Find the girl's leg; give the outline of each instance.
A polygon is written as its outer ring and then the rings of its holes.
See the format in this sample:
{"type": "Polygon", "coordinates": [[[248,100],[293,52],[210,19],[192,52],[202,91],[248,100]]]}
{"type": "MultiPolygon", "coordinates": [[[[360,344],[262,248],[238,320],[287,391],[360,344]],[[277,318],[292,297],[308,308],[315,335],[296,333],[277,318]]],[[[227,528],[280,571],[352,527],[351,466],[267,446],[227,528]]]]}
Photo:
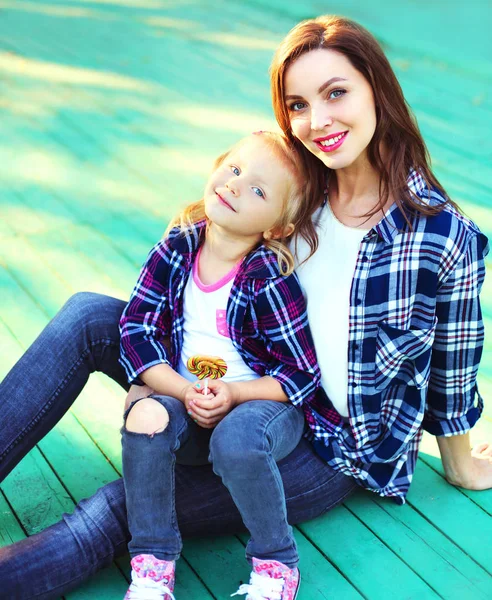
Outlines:
{"type": "Polygon", "coordinates": [[[207,463],[209,431],[198,427],[187,414],[184,404],[178,400],[171,397],[158,395],[135,402],[125,414],[125,425],[122,429],[123,468],[129,528],[132,538],[128,546],[132,557],[142,554],[150,554],[161,560],[172,561],[179,559],[182,545],[175,508],[175,473],[176,453],[182,446],[185,453],[187,446],[200,447],[194,443],[194,437],[205,438],[205,444],[201,444],[206,451],[202,453],[201,464],[207,463]]]}
{"type": "Polygon", "coordinates": [[[90,293],[78,293],[73,296],[47,326],[0,384],[0,415],[3,423],[8,423],[8,427],[0,427],[0,481],[4,479],[28,451],[54,427],[78,396],[92,371],[102,371],[126,388],[127,386],[123,368],[118,364],[120,338],[118,328],[119,319],[125,303],[117,299],[90,293]]]}
{"type": "Polygon", "coordinates": [[[296,567],[298,562],[297,548],[291,527],[288,522],[286,502],[284,487],[277,462],[292,452],[301,439],[304,428],[304,417],[301,410],[289,403],[281,403],[270,401],[255,401],[239,405],[220,422],[215,429],[210,441],[210,455],[214,470],[221,478],[231,495],[251,536],[246,549],[246,555],[249,560],[253,558],[278,561],[292,569],[296,567]]]}
{"type": "MultiPolygon", "coordinates": [[[[126,552],[129,540],[123,480],[119,479],[101,488],[91,498],[81,501],[71,515],[66,515],[63,520],[40,533],[0,550],[0,580],[4,597],[43,600],[56,598],[75,588],[100,569],[110,565],[114,558],[126,552]]],[[[177,518],[182,537],[230,534],[246,530],[244,524],[228,490],[213,472],[211,465],[199,466],[188,466],[177,464],[175,470],[177,518]]],[[[303,438],[293,452],[278,463],[286,496],[287,511],[289,523],[293,524],[314,518],[339,503],[357,487],[354,480],[334,471],[315,455],[309,443],[303,438]]]]}

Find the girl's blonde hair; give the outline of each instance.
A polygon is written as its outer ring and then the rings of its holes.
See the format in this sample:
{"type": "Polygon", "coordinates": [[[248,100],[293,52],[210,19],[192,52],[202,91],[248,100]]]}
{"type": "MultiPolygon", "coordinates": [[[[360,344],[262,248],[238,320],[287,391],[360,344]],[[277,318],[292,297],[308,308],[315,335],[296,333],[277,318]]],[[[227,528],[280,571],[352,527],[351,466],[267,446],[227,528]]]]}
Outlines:
{"type": "MultiPolygon", "coordinates": [[[[306,202],[305,186],[309,180],[309,172],[304,161],[292,143],[283,135],[279,133],[266,131],[254,132],[266,143],[283,163],[291,175],[288,195],[285,199],[282,212],[272,229],[280,234],[274,239],[263,239],[261,243],[275,252],[280,270],[283,275],[290,275],[294,269],[294,256],[286,243],[294,236],[304,238],[310,247],[310,253],[306,260],[316,251],[318,243],[318,238],[312,222],[312,202],[306,202]],[[294,230],[291,234],[285,235],[286,228],[291,222],[294,226],[294,230]]],[[[189,205],[171,221],[165,235],[174,227],[179,226],[184,234],[197,222],[206,221],[208,227],[208,219],[205,213],[204,198],[189,205]]],[[[215,160],[213,170],[218,169],[231,153],[251,138],[247,137],[241,140],[215,160]]]]}

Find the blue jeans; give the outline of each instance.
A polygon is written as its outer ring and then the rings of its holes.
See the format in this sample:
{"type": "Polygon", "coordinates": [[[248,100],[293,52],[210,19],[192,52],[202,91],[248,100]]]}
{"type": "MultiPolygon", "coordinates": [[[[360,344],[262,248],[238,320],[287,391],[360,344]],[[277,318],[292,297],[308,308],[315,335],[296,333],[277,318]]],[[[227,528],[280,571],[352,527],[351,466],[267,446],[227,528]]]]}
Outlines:
{"type": "Polygon", "coordinates": [[[123,465],[129,528],[132,537],[129,547],[130,555],[151,554],[161,559],[174,560],[179,558],[182,546],[175,507],[174,471],[176,463],[202,465],[210,462],[228,490],[251,536],[246,549],[247,558],[271,559],[280,561],[292,568],[298,564],[298,554],[291,527],[288,523],[284,489],[277,462],[292,452],[300,441],[304,428],[303,411],[289,403],[257,400],[239,405],[212,430],[199,428],[187,414],[183,402],[167,396],[152,396],[165,407],[169,416],[169,422],[165,430],[151,436],[122,429],[123,465]]]}
{"type": "MultiPolygon", "coordinates": [[[[21,459],[59,420],[75,400],[92,372],[101,371],[127,388],[124,372],[118,362],[119,352],[118,322],[125,303],[116,299],[89,293],[80,293],[73,296],[42,332],[0,385],[0,480],[4,479],[21,459]]],[[[1,594],[7,598],[47,600],[66,593],[126,551],[129,540],[123,480],[119,479],[102,487],[92,497],[79,502],[73,513],[40,533],[0,550],[0,570],[1,594]]],[[[175,502],[180,531],[184,537],[237,533],[245,529],[241,516],[228,490],[209,464],[198,467],[177,464],[175,468],[175,502]]],[[[278,469],[283,482],[288,520],[292,524],[316,517],[343,500],[357,486],[351,478],[335,472],[314,453],[309,443],[303,438],[290,454],[278,462],[278,469]]]]}

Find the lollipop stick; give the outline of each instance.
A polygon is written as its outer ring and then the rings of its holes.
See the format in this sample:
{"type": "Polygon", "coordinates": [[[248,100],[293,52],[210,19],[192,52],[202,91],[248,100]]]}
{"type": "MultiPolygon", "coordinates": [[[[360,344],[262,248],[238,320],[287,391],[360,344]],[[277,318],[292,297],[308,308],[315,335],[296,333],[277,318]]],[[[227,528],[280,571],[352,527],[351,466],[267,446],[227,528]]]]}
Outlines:
{"type": "Polygon", "coordinates": [[[205,378],[205,395],[208,395],[208,378],[205,378]]]}

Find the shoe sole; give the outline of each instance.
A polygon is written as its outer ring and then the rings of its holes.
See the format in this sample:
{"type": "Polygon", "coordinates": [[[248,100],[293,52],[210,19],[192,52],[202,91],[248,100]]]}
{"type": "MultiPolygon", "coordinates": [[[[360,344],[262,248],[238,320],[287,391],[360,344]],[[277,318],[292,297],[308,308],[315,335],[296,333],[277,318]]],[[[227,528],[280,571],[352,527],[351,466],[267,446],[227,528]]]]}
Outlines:
{"type": "Polygon", "coordinates": [[[297,597],[300,589],[301,579],[301,573],[299,569],[299,577],[298,584],[295,595],[293,599],[294,600],[296,600],[297,597]]]}

